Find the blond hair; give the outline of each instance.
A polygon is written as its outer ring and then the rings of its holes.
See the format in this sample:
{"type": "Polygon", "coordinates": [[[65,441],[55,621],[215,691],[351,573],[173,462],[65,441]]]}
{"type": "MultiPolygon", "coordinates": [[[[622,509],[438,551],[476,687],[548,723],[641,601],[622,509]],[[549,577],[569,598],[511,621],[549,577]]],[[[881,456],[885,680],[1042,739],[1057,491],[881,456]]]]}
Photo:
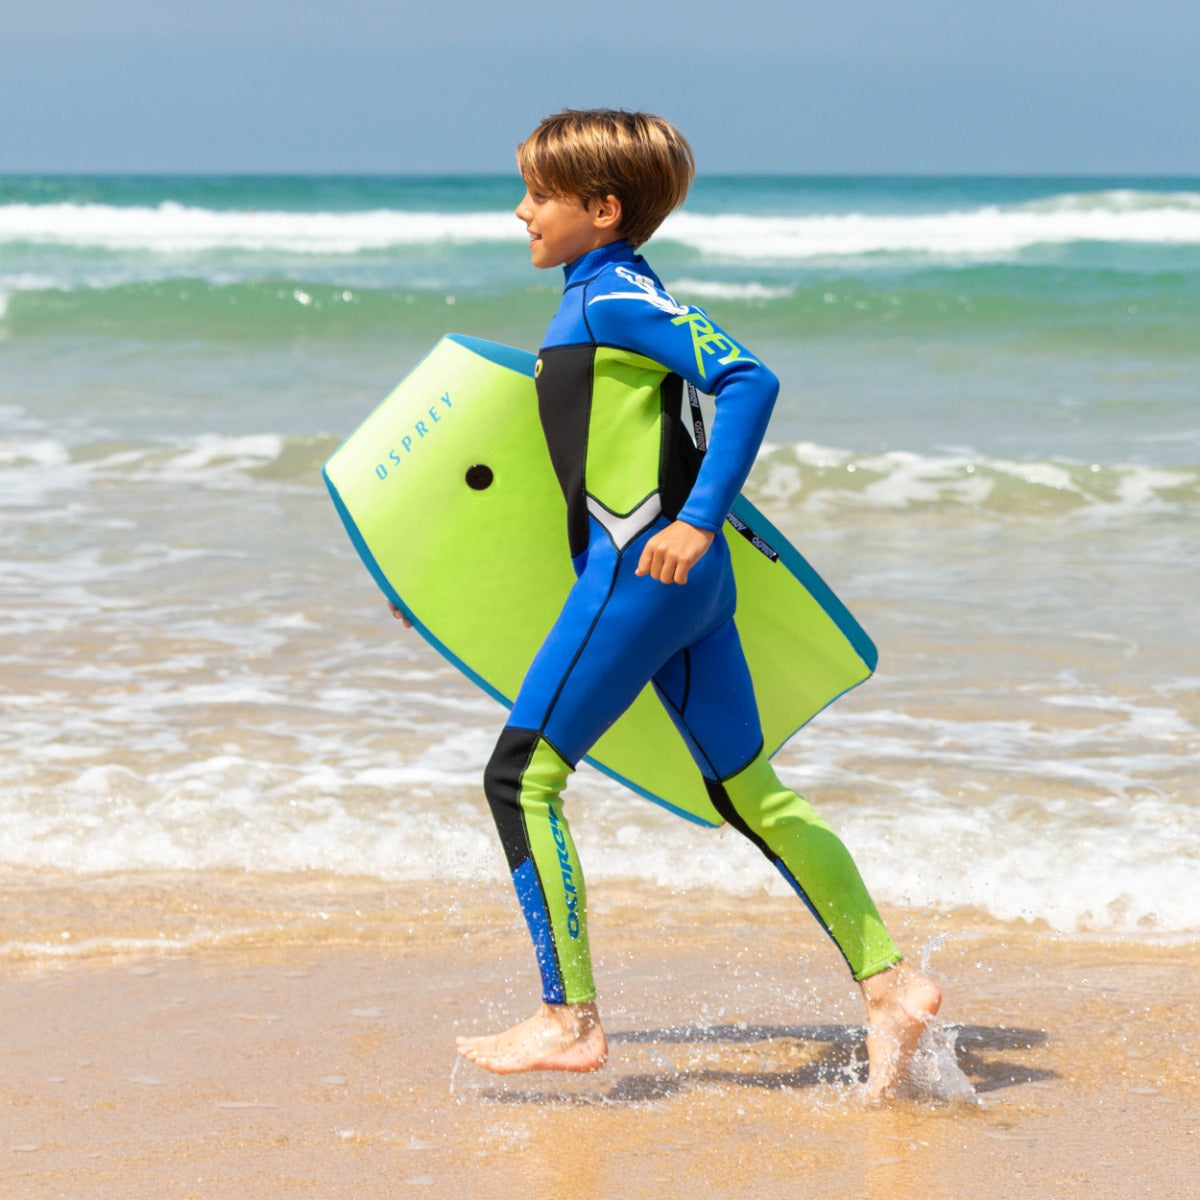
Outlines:
{"type": "Polygon", "coordinates": [[[695,176],[695,156],[683,135],[664,119],[651,114],[606,109],[566,110],[544,119],[517,150],[517,165],[528,188],[553,196],[576,196],[586,205],[614,194],[621,204],[620,234],[636,248],[648,240],[670,212],[682,203],[695,176]]]}

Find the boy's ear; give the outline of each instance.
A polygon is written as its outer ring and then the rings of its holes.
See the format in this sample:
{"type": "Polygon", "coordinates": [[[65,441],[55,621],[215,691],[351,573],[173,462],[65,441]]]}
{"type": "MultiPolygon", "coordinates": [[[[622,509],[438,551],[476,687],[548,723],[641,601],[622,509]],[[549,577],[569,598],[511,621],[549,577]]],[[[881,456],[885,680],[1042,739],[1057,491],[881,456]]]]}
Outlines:
{"type": "Polygon", "coordinates": [[[611,231],[619,228],[622,215],[622,209],[620,201],[615,195],[609,194],[601,199],[594,201],[592,207],[592,217],[594,226],[599,230],[606,231],[611,231]]]}

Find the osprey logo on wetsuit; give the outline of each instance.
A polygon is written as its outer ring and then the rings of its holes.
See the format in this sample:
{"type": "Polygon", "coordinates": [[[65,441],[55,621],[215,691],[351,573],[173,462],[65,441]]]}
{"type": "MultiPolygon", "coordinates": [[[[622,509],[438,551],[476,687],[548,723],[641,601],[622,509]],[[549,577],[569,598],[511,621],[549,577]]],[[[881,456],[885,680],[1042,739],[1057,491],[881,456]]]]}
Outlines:
{"type": "Polygon", "coordinates": [[[641,275],[622,266],[617,266],[614,273],[640,290],[632,292],[614,292],[596,296],[588,301],[589,306],[602,301],[624,299],[647,301],[659,309],[672,315],[681,315],[690,312],[687,307],[678,305],[673,298],[660,290],[651,278],[641,275]]]}
{"type": "Polygon", "coordinates": [[[549,819],[557,853],[567,907],[567,926],[570,937],[574,939],[580,936],[580,924],[577,910],[578,898],[565,836],[559,823],[554,807],[549,806],[549,819]]]}
{"type": "Polygon", "coordinates": [[[675,325],[688,324],[692,337],[697,369],[701,378],[707,378],[704,362],[704,355],[711,356],[723,351],[726,355],[717,360],[722,366],[739,358],[752,363],[757,361],[746,355],[740,346],[719,329],[714,326],[704,313],[698,310],[684,310],[671,321],[675,325]]]}
{"type": "Polygon", "coordinates": [[[672,324],[677,326],[686,324],[691,334],[699,378],[707,378],[704,359],[720,352],[725,355],[717,360],[721,366],[742,357],[748,362],[757,362],[744,353],[741,347],[714,325],[701,310],[680,305],[668,294],[661,290],[652,278],[637,273],[624,266],[617,266],[614,271],[617,276],[635,286],[639,290],[628,292],[613,292],[596,296],[588,301],[589,306],[602,301],[628,299],[646,301],[673,317],[672,324]]]}

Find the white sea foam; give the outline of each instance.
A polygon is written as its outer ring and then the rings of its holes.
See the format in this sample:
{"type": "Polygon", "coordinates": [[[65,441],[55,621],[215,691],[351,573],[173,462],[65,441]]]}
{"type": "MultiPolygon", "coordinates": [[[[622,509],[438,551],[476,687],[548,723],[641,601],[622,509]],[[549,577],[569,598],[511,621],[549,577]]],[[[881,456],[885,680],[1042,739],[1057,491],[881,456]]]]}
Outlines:
{"type": "MultiPolygon", "coordinates": [[[[296,770],[225,754],[145,777],[114,764],[85,770],[61,789],[57,805],[12,804],[0,833],[0,862],[82,871],[233,869],[286,872],[310,869],[399,880],[505,880],[502,860],[477,782],[486,735],[448,771],[435,760],[378,770],[296,770]]],[[[1200,932],[1200,897],[1192,885],[1200,860],[1200,813],[1151,796],[1109,803],[1089,824],[1050,803],[1031,821],[1031,801],[1018,774],[1005,795],[950,797],[918,776],[903,783],[896,743],[879,746],[879,762],[898,773],[886,803],[850,806],[816,801],[849,844],[880,901],[945,909],[973,907],[1002,919],[1041,920],[1062,931],[1200,932]]],[[[785,899],[788,890],[746,841],[728,830],[704,830],[654,810],[588,771],[573,787],[572,820],[592,880],[642,879],[671,888],[716,888],[735,896],[766,889],[785,899]]],[[[1041,758],[1027,772],[1045,784],[1047,763],[1041,758]]],[[[800,785],[806,773],[785,765],[782,776],[800,785]]],[[[858,778],[860,788],[874,791],[876,780],[858,778]]],[[[1063,770],[1062,779],[1077,781],[1080,772],[1063,770]]]]}
{"type": "Polygon", "coordinates": [[[303,435],[291,440],[275,433],[238,435],[200,434],[166,440],[95,446],[84,444],[75,447],[54,437],[0,438],[0,506],[34,507],[43,503],[48,495],[79,489],[101,482],[128,484],[153,482],[216,489],[248,486],[251,475],[284,462],[290,449],[302,455],[295,470],[273,480],[273,486],[289,486],[292,474],[299,473],[299,487],[310,487],[317,467],[307,465],[312,455],[319,455],[330,439],[316,439],[303,435]],[[305,455],[315,445],[311,455],[305,455]]]}
{"type": "Polygon", "coordinates": [[[455,214],[382,210],[341,213],[201,209],[169,202],[153,207],[123,207],[94,204],[9,205],[0,207],[0,243],[92,246],[115,250],[176,254],[224,248],[253,251],[283,251],[306,254],[338,254],[441,241],[466,243],[521,240],[525,234],[511,213],[473,213],[455,214]]]}
{"type": "Polygon", "coordinates": [[[919,214],[894,215],[857,213],[785,217],[678,213],[669,218],[660,236],[687,244],[704,253],[728,258],[778,261],[849,258],[878,255],[917,255],[984,260],[1004,258],[1036,246],[1086,242],[1185,245],[1200,245],[1200,203],[1192,203],[1192,197],[1178,197],[1173,204],[1131,205],[1122,193],[1083,201],[1079,198],[1062,198],[1064,202],[919,214]]]}
{"type": "MultiPolygon", "coordinates": [[[[793,215],[706,214],[684,211],[670,217],[658,236],[686,244],[706,254],[735,259],[768,259],[775,262],[882,255],[926,255],[985,259],[1006,257],[1033,246],[1093,242],[1200,246],[1200,195],[1116,191],[1089,195],[1068,195],[1025,204],[915,214],[857,213],[793,215]]],[[[0,244],[79,246],[174,255],[221,249],[324,255],[441,243],[521,242],[525,233],[510,212],[439,213],[392,210],[317,212],[215,210],[167,202],[154,207],[125,207],[97,204],[0,205],[0,244]]]]}
{"type": "MultiPolygon", "coordinates": [[[[56,286],[56,277],[45,273],[18,272],[14,273],[2,272],[0,276],[0,289],[9,294],[16,291],[37,290],[56,286]]],[[[0,207],[0,214],[4,209],[0,207]]]]}
{"type": "Polygon", "coordinates": [[[931,505],[1041,512],[1048,506],[1055,516],[1068,513],[1106,520],[1136,512],[1173,511],[1200,502],[1200,471],[1193,467],[1166,468],[1130,463],[1104,465],[1062,461],[1025,461],[986,456],[966,450],[941,455],[892,450],[878,455],[857,455],[845,450],[801,442],[787,445],[764,443],[747,491],[757,503],[827,507],[831,505],[901,511],[908,508],[931,505]]]}
{"type": "Polygon", "coordinates": [[[783,298],[793,294],[794,289],[786,287],[776,287],[755,282],[739,283],[700,280],[687,278],[672,282],[671,287],[680,297],[753,301],[759,301],[783,298]]]}
{"type": "MultiPolygon", "coordinates": [[[[218,631],[175,630],[195,647],[189,659],[165,658],[120,673],[108,662],[55,671],[53,689],[6,697],[5,757],[0,766],[0,862],[81,871],[236,869],[285,872],[311,869],[400,880],[506,879],[479,781],[502,711],[443,667],[431,687],[428,652],[407,642],[386,650],[386,669],[378,674],[342,644],[342,663],[325,684],[308,682],[317,665],[288,667],[295,650],[321,628],[282,615],[271,640],[247,630],[249,656],[202,649],[218,631]],[[102,686],[95,703],[73,704],[68,689],[73,678],[102,686]],[[259,730],[270,736],[269,751],[255,750],[259,730]]],[[[1178,679],[1176,702],[1083,690],[1066,679],[1039,684],[1011,715],[998,711],[934,716],[890,707],[837,707],[778,756],[780,776],[809,796],[850,845],[880,900],[943,909],[971,906],[1004,919],[1041,920],[1064,931],[1200,933],[1200,894],[1190,884],[1200,863],[1200,806],[1189,800],[1186,770],[1200,744],[1200,729],[1188,707],[1197,680],[1178,679]]],[[[571,786],[571,818],[593,880],[644,879],[672,888],[717,888],[736,896],[767,888],[785,899],[788,890],[745,839],[679,822],[585,767],[571,786]]]]}
{"type": "Polygon", "coordinates": [[[34,440],[18,440],[9,438],[0,440],[0,469],[27,466],[42,467],[59,466],[69,461],[69,451],[63,443],[49,438],[41,438],[34,440]]]}
{"type": "Polygon", "coordinates": [[[18,509],[38,507],[52,493],[77,486],[84,474],[72,463],[70,447],[62,440],[32,432],[27,436],[7,437],[0,439],[0,508],[18,509]]]}
{"type": "MultiPolygon", "coordinates": [[[[756,504],[773,506],[894,510],[934,505],[966,509],[995,509],[1110,519],[1134,513],[1171,512],[1200,504],[1200,468],[1159,467],[1133,463],[1096,464],[1058,460],[1019,460],[985,455],[966,449],[931,454],[899,450],[870,455],[804,441],[793,443],[764,443],[747,491],[756,504]]],[[[320,458],[335,446],[333,439],[302,435],[290,438],[277,434],[198,434],[169,440],[74,448],[61,440],[32,431],[30,435],[0,439],[0,501],[23,507],[40,501],[48,492],[100,482],[184,484],[212,489],[260,485],[266,471],[272,487],[310,486],[320,458]]]]}
{"type": "MultiPolygon", "coordinates": [[[[4,324],[13,295],[25,291],[35,291],[61,286],[62,279],[46,274],[16,273],[0,272],[0,339],[7,336],[4,324]]],[[[0,214],[4,210],[0,206],[0,214]]]]}
{"type": "Polygon", "coordinates": [[[238,474],[276,461],[283,451],[284,439],[273,433],[241,436],[201,435],[194,438],[182,452],[171,457],[165,472],[166,476],[180,482],[204,479],[211,480],[215,475],[227,472],[238,474]]]}
{"type": "Polygon", "coordinates": [[[1200,501],[1200,469],[1151,467],[1136,463],[1110,464],[1043,461],[1023,462],[962,451],[941,455],[895,450],[879,455],[854,455],[847,451],[805,442],[787,445],[765,443],[747,491],[756,504],[818,511],[868,509],[898,511],[929,506],[945,509],[996,511],[1060,520],[1064,516],[1107,523],[1130,515],[1194,510],[1200,501]]]}

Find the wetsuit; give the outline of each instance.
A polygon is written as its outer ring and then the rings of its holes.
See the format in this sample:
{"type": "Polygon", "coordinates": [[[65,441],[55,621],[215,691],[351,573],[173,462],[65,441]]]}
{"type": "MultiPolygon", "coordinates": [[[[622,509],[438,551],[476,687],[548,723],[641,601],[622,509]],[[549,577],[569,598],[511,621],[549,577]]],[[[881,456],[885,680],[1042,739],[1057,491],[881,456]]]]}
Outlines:
{"type": "Polygon", "coordinates": [[[856,980],[882,971],[900,959],[844,845],[802,799],[779,782],[766,756],[752,685],[734,622],[735,586],[722,524],[755,459],[779,387],[773,375],[698,309],[675,304],[644,260],[621,240],[566,265],[564,298],[546,333],[536,371],[538,405],[549,453],[566,500],[570,549],[577,579],[556,622],[529,669],[485,773],[485,788],[533,941],[547,1003],[581,1003],[594,997],[583,876],[563,810],[561,792],[579,760],[651,681],[696,761],[717,812],[758,846],[783,874],[840,948],[856,980]],[[634,574],[645,542],[677,518],[717,535],[682,586],[634,574]],[[701,456],[681,420],[683,380],[716,397],[709,452],[701,456]]]}

